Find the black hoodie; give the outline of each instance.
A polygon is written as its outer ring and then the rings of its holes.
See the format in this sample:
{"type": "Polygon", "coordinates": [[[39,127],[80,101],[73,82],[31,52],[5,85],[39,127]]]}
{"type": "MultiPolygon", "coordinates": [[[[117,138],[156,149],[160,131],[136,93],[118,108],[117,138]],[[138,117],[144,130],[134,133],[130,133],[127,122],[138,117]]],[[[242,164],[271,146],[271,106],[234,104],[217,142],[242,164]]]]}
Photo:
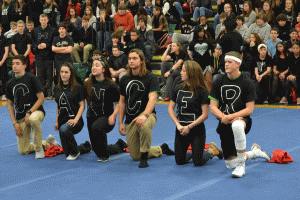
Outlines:
{"type": "Polygon", "coordinates": [[[292,26],[290,21],[286,21],[286,24],[283,26],[277,25],[277,29],[279,30],[279,34],[278,38],[282,40],[283,41],[288,41],[290,38],[290,31],[292,30],[292,26]]]}

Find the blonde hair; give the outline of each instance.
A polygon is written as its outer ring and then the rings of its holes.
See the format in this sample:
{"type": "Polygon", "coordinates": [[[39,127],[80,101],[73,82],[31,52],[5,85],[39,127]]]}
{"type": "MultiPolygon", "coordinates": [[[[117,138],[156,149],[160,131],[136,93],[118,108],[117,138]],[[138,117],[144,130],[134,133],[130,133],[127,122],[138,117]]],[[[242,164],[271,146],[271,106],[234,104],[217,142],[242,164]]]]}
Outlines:
{"type": "Polygon", "coordinates": [[[25,22],[22,20],[18,20],[16,24],[18,25],[19,24],[24,24],[25,26],[25,22]]]}
{"type": "MultiPolygon", "coordinates": [[[[53,5],[57,6],[56,2],[53,0],[51,0],[50,7],[51,10],[52,8],[53,5]]],[[[47,5],[46,0],[44,6],[45,8],[47,5]]]]}

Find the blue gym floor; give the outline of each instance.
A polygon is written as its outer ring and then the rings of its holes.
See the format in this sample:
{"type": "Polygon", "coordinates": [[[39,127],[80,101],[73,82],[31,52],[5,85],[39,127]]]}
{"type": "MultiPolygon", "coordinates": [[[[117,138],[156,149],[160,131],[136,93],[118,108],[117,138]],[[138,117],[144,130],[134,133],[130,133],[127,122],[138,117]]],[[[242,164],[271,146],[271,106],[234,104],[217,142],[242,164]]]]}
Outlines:
{"type": "MultiPolygon", "coordinates": [[[[97,157],[93,152],[80,156],[76,161],[67,161],[64,155],[36,160],[34,154],[22,156],[18,153],[16,136],[10,119],[7,107],[1,107],[0,114],[1,139],[0,144],[1,165],[0,176],[0,199],[7,200],[24,199],[51,199],[55,200],[66,199],[113,199],[136,200],[147,199],[237,199],[241,200],[252,199],[282,199],[295,200],[300,198],[300,169],[299,162],[300,136],[298,132],[300,118],[298,109],[272,108],[260,108],[256,107],[252,116],[253,122],[252,128],[247,137],[247,150],[255,142],[272,156],[272,151],[276,149],[283,149],[291,155],[294,161],[288,164],[269,163],[262,159],[246,161],[246,174],[243,178],[237,179],[230,178],[233,170],[226,168],[224,160],[214,158],[208,161],[205,166],[195,167],[192,162],[182,166],[177,166],[173,155],[148,160],[150,167],[143,169],[138,168],[139,162],[132,161],[128,153],[124,153],[112,156],[108,162],[104,163],[97,162],[97,157]]],[[[175,126],[167,113],[168,105],[156,105],[158,121],[153,131],[153,145],[169,144],[170,148],[174,149],[175,126]]],[[[43,138],[46,139],[49,134],[54,135],[60,143],[59,134],[54,130],[56,102],[47,100],[44,104],[46,116],[42,124],[43,128],[43,138]]],[[[220,140],[215,130],[217,125],[217,119],[211,114],[205,123],[207,132],[207,144],[213,141],[220,146],[220,140]]],[[[117,125],[108,135],[108,143],[114,143],[120,138],[127,139],[119,134],[117,125]]],[[[76,137],[78,144],[82,143],[89,139],[86,126],[76,137]]],[[[86,112],[83,117],[86,123],[86,112]]]]}

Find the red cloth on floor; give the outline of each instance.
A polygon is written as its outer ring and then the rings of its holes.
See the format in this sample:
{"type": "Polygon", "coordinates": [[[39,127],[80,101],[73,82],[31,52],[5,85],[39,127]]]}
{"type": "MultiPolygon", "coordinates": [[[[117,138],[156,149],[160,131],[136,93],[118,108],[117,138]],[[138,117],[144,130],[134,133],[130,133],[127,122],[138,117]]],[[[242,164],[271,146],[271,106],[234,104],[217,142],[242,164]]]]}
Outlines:
{"type": "Polygon", "coordinates": [[[289,153],[285,151],[280,149],[277,149],[273,151],[273,156],[271,160],[268,162],[274,162],[282,164],[286,164],[290,162],[294,162],[293,161],[292,157],[288,154],[289,153]]]}
{"type": "MultiPolygon", "coordinates": [[[[191,152],[192,150],[191,143],[188,148],[187,152],[191,152]]],[[[208,150],[209,143],[205,143],[205,150],[208,150]]],[[[129,153],[129,148],[127,147],[125,152],[128,153],[129,153]]]]}
{"type": "Polygon", "coordinates": [[[57,147],[56,145],[52,145],[44,152],[46,158],[47,157],[53,157],[58,155],[64,153],[63,150],[63,148],[61,147],[57,147]]]}

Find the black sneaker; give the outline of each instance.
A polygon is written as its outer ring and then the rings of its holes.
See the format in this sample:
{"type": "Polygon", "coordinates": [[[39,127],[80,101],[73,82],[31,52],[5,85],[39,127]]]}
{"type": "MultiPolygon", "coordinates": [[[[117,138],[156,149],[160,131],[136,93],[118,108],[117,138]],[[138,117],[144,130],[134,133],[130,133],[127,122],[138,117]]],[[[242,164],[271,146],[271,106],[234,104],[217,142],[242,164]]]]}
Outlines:
{"type": "Polygon", "coordinates": [[[149,167],[149,166],[147,162],[147,160],[142,160],[141,158],[139,168],[145,168],[149,167]]]}
{"type": "Polygon", "coordinates": [[[122,139],[119,139],[117,142],[117,143],[120,147],[122,150],[122,152],[125,152],[127,147],[128,147],[128,145],[126,141],[122,139]]]}
{"type": "Polygon", "coordinates": [[[162,149],[162,153],[168,155],[175,155],[174,151],[172,151],[166,143],[164,143],[160,146],[162,149]]]}
{"type": "Polygon", "coordinates": [[[106,162],[111,158],[109,157],[98,157],[98,160],[96,161],[101,162],[106,162]]]}

